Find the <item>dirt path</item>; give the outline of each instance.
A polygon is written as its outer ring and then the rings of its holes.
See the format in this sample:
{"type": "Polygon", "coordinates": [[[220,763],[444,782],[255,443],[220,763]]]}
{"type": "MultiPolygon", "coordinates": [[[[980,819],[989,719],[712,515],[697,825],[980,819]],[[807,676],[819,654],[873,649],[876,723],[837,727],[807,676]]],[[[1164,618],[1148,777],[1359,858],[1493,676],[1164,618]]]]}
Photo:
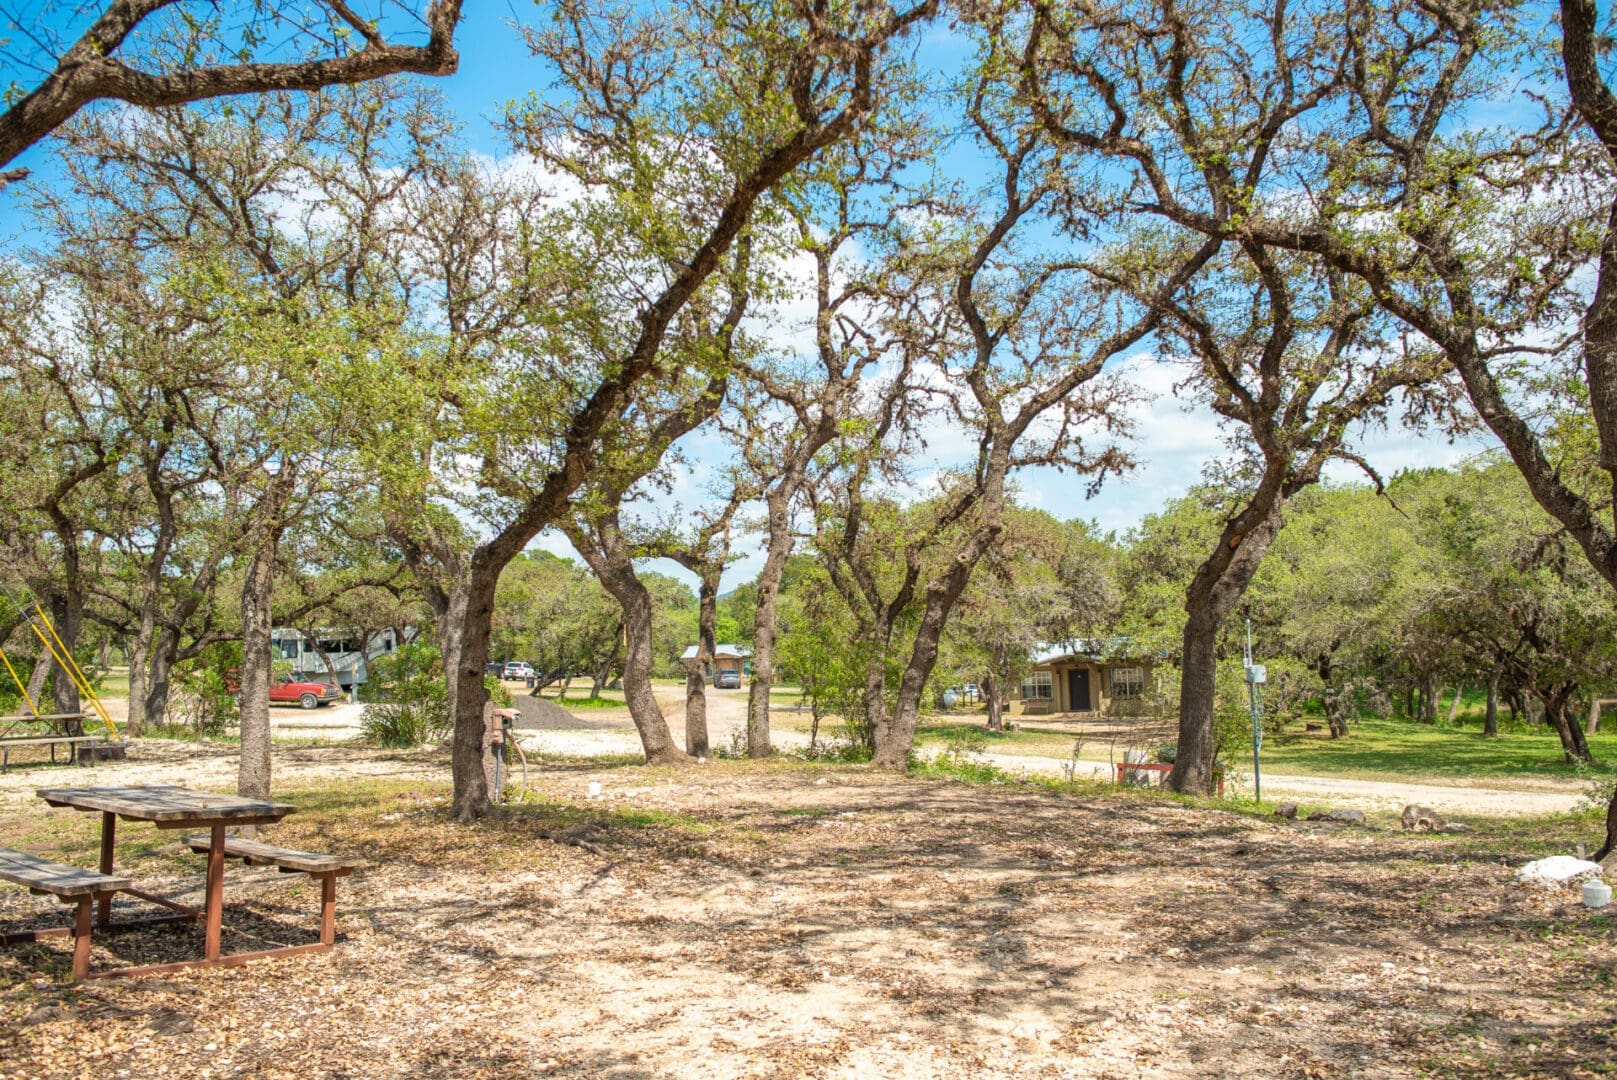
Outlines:
{"type": "MultiPolygon", "coordinates": [[[[1431,784],[1266,773],[1262,779],[1265,801],[1295,800],[1305,804],[1354,807],[1398,813],[1408,803],[1420,803],[1448,813],[1502,816],[1573,812],[1584,799],[1577,785],[1542,780],[1529,787],[1518,781],[1509,786],[1431,784]]],[[[612,716],[590,712],[590,729],[524,733],[524,745],[556,756],[635,755],[641,748],[625,710],[611,710],[612,716]]],[[[711,745],[724,746],[746,731],[746,691],[710,691],[707,698],[711,745]]],[[[1012,774],[1063,775],[1069,761],[1052,757],[984,753],[976,756],[1012,774]]],[[[683,690],[671,688],[658,694],[675,739],[683,746],[683,690]]],[[[806,734],[778,728],[772,735],[776,745],[786,747],[807,746],[806,734]]],[[[1079,761],[1080,774],[1111,780],[1114,771],[1108,762],[1079,761]]],[[[1250,791],[1250,774],[1236,777],[1238,787],[1250,791]]]]}

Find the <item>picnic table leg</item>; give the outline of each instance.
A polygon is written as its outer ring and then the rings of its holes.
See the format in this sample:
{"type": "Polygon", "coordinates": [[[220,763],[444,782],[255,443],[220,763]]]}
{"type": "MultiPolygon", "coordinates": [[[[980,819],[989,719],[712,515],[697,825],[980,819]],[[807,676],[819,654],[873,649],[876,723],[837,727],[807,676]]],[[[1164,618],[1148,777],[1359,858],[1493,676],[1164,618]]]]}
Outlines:
{"type": "MultiPolygon", "coordinates": [[[[114,862],[114,846],[116,827],[116,814],[104,811],[102,815],[102,829],[99,871],[107,876],[112,873],[114,862]]],[[[98,922],[104,927],[109,926],[111,919],[112,894],[108,893],[98,901],[98,922]]]]}
{"type": "Polygon", "coordinates": [[[219,959],[222,918],[222,903],[225,833],[225,826],[221,823],[212,825],[207,873],[206,900],[205,959],[211,961],[219,959]]]}
{"type": "Polygon", "coordinates": [[[322,899],[320,939],[322,944],[329,945],[334,944],[334,919],[336,884],[336,876],[328,873],[322,876],[322,899]]]}
{"type": "Polygon", "coordinates": [[[75,919],[72,973],[74,981],[81,981],[87,977],[89,970],[92,921],[92,899],[88,895],[79,900],[75,919]]]}

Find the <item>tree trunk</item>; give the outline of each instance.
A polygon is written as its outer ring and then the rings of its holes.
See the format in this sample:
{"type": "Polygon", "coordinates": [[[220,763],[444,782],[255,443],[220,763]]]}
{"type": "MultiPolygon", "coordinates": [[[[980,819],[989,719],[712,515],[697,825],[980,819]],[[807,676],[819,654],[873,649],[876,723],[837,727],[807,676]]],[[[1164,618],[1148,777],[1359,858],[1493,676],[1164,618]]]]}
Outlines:
{"type": "Polygon", "coordinates": [[[148,677],[147,668],[154,628],[143,625],[136,633],[135,641],[127,657],[129,677],[128,699],[126,723],[129,735],[138,735],[146,728],[145,701],[148,690],[148,677]]]}
{"type": "Polygon", "coordinates": [[[753,671],[749,688],[747,734],[748,757],[754,758],[768,757],[771,753],[770,693],[774,678],[773,660],[776,642],[778,589],[793,542],[790,530],[789,504],[797,485],[782,482],[772,491],[767,500],[768,540],[765,563],[758,578],[753,641],[753,671]]]}
{"type": "Polygon", "coordinates": [[[1223,623],[1247,589],[1271,543],[1283,525],[1284,489],[1281,482],[1284,474],[1270,468],[1244,509],[1223,528],[1217,548],[1201,565],[1186,592],[1187,619],[1182,640],[1181,692],[1177,754],[1164,786],[1178,792],[1210,795],[1215,787],[1214,766],[1218,748],[1214,720],[1217,667],[1216,654],[1217,635],[1223,623]]]}
{"type": "Polygon", "coordinates": [[[1454,690],[1446,716],[1446,722],[1452,725],[1455,721],[1459,712],[1464,690],[1464,685],[1457,685],[1454,690]]]}
{"type": "Polygon", "coordinates": [[[238,795],[249,798],[268,799],[271,793],[272,770],[269,707],[269,696],[272,668],[271,641],[274,564],[280,529],[273,527],[252,552],[243,576],[241,604],[243,657],[240,681],[240,749],[238,795]]]}
{"type": "Polygon", "coordinates": [[[459,673],[463,647],[469,591],[468,583],[458,576],[448,587],[428,590],[429,604],[434,614],[434,632],[446,683],[446,707],[450,716],[458,716],[459,673]]]}
{"type": "Polygon", "coordinates": [[[250,798],[269,798],[271,790],[271,736],[268,695],[273,667],[271,640],[275,564],[279,543],[285,528],[283,513],[296,485],[296,472],[284,460],[280,469],[268,482],[253,512],[255,520],[249,535],[253,547],[243,576],[241,604],[243,656],[240,697],[240,752],[238,794],[250,798]]]}
{"type": "MultiPolygon", "coordinates": [[[[163,715],[153,716],[146,710],[151,691],[151,674],[149,668],[157,642],[157,609],[163,586],[164,572],[176,529],[172,494],[163,483],[161,470],[148,461],[147,482],[156,506],[157,530],[143,576],[133,652],[129,659],[129,684],[128,721],[132,734],[162,722],[163,715]]],[[[162,699],[166,709],[167,695],[166,687],[162,699]]]]}
{"type": "Polygon", "coordinates": [[[705,693],[707,681],[701,660],[685,661],[686,681],[685,710],[686,752],[694,758],[707,758],[710,753],[709,739],[706,718],[706,700],[705,693]]]}
{"type": "Polygon", "coordinates": [[[996,544],[1002,531],[1001,517],[1005,500],[1003,484],[1010,465],[1002,452],[990,458],[980,504],[980,523],[945,568],[926,585],[925,604],[900,682],[895,708],[885,742],[877,740],[874,762],[880,767],[906,768],[919,722],[924,691],[934,669],[947,620],[984,554],[996,544]]]}
{"type": "MultiPolygon", "coordinates": [[[[948,569],[928,586],[926,603],[899,686],[895,709],[884,738],[877,738],[874,761],[878,766],[897,769],[907,767],[920,717],[924,690],[935,666],[942,636],[949,616],[982,555],[997,539],[1000,527],[996,524],[984,527],[949,564],[948,569]]],[[[987,507],[984,515],[997,515],[997,507],[987,507]]]]}
{"type": "Polygon", "coordinates": [[[1570,763],[1592,763],[1593,759],[1582,726],[1573,720],[1570,709],[1570,703],[1576,691],[1575,687],[1568,684],[1559,684],[1542,689],[1545,720],[1554,728],[1560,740],[1566,761],[1570,763]]]}
{"type": "Polygon", "coordinates": [[[179,653],[179,632],[166,625],[155,633],[150,643],[143,675],[143,696],[139,706],[144,723],[149,726],[160,726],[166,722],[172,681],[172,671],[179,653]]]}
{"type": "Polygon", "coordinates": [[[1601,721],[1601,712],[1600,699],[1597,693],[1591,692],[1589,706],[1584,730],[1586,735],[1596,734],[1600,731],[1601,721]]]}
{"type": "Polygon", "coordinates": [[[685,720],[686,728],[686,752],[694,757],[707,757],[710,752],[706,713],[706,672],[716,650],[716,608],[719,579],[718,569],[704,574],[699,584],[699,610],[697,655],[687,665],[685,720]]]}
{"type": "Polygon", "coordinates": [[[29,678],[27,688],[28,697],[33,702],[38,713],[47,713],[51,711],[41,699],[54,664],[51,654],[42,647],[29,678]]]}
{"type": "Polygon", "coordinates": [[[1495,670],[1490,673],[1488,680],[1483,733],[1485,737],[1497,737],[1498,730],[1499,684],[1501,676],[1499,671],[1495,670]]]}
{"type": "Polygon", "coordinates": [[[1348,733],[1348,722],[1347,711],[1343,693],[1327,691],[1325,704],[1327,723],[1330,738],[1334,740],[1345,737],[1348,733]]]}
{"type": "Polygon", "coordinates": [[[1420,692],[1420,699],[1419,722],[1424,724],[1435,725],[1437,717],[1437,698],[1440,691],[1435,673],[1427,672],[1421,675],[1419,684],[1420,692]]]}
{"type": "Polygon", "coordinates": [[[1213,723],[1216,685],[1216,646],[1217,624],[1208,605],[1202,604],[1190,615],[1183,635],[1179,729],[1174,766],[1166,783],[1171,789],[1206,794],[1214,790],[1213,770],[1217,749],[1213,723]]]}
{"type": "Polygon", "coordinates": [[[142,704],[142,710],[147,723],[161,726],[166,720],[172,679],[173,655],[168,642],[160,640],[159,647],[155,649],[149,660],[145,698],[142,704]]]}
{"type": "Polygon", "coordinates": [[[1617,788],[1614,788],[1613,796],[1609,802],[1606,817],[1606,828],[1604,845],[1594,854],[1594,861],[1603,861],[1617,849],[1617,788]]]}
{"type": "Polygon", "coordinates": [[[491,813],[490,794],[484,767],[484,706],[488,694],[482,673],[490,654],[494,599],[502,563],[496,562],[483,548],[474,553],[465,581],[464,604],[455,632],[457,664],[452,695],[455,722],[451,738],[451,763],[453,783],[452,810],[458,822],[467,823],[491,813]]]}
{"type": "MultiPolygon", "coordinates": [[[[592,534],[572,527],[565,531],[600,582],[618,603],[623,616],[625,651],[623,678],[625,699],[642,743],[648,764],[671,765],[691,763],[692,759],[674,743],[667,723],[655,698],[651,681],[654,667],[653,604],[649,593],[636,574],[627,543],[621,534],[615,509],[608,512],[592,534]]],[[[598,694],[602,680],[598,674],[592,698],[598,694]]]]}
{"type": "Polygon", "coordinates": [[[982,676],[987,708],[987,731],[1000,732],[1004,730],[1004,715],[1000,697],[1001,679],[991,670],[982,676]]]}
{"type": "MultiPolygon", "coordinates": [[[[1316,672],[1324,688],[1322,695],[1330,736],[1333,740],[1345,737],[1348,730],[1348,720],[1344,694],[1333,684],[1334,666],[1333,651],[1321,652],[1316,661],[1316,672]]],[[[1339,647],[1339,642],[1332,648],[1339,647]]]]}
{"type": "Polygon", "coordinates": [[[637,578],[631,584],[619,583],[627,599],[619,599],[624,610],[627,644],[623,672],[623,688],[630,713],[641,739],[648,764],[668,765],[689,764],[693,759],[676,745],[653,692],[652,677],[654,665],[653,608],[650,596],[637,578]]]}
{"type": "MultiPolygon", "coordinates": [[[[82,627],[83,607],[83,595],[75,579],[65,591],[52,597],[51,606],[57,641],[52,643],[64,652],[70,662],[82,627]]],[[[61,662],[53,664],[53,684],[54,712],[66,714],[78,713],[82,706],[79,689],[75,677],[61,662]]]]}
{"type": "Polygon", "coordinates": [[[886,699],[885,648],[876,648],[867,664],[865,686],[862,701],[865,713],[863,736],[875,754],[882,746],[891,744],[891,717],[886,699]]]}
{"type": "MultiPolygon", "coordinates": [[[[614,649],[591,674],[592,682],[591,690],[587,700],[596,701],[600,699],[602,692],[611,681],[611,673],[617,661],[616,649],[614,649]]],[[[620,624],[620,636],[627,634],[626,627],[620,624]]]]}

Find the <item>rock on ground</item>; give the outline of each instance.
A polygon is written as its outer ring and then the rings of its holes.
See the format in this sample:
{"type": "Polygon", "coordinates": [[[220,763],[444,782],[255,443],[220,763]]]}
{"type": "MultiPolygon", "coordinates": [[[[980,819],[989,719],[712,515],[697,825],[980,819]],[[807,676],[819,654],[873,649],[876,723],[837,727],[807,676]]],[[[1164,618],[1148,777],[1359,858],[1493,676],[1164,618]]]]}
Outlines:
{"type": "Polygon", "coordinates": [[[1309,814],[1307,820],[1365,825],[1366,821],[1364,812],[1354,809],[1340,809],[1328,811],[1317,811],[1309,814]]]}
{"type": "Polygon", "coordinates": [[[1600,877],[1604,871],[1601,864],[1564,855],[1557,855],[1527,863],[1516,872],[1517,881],[1548,888],[1554,888],[1584,880],[1600,877]]]}

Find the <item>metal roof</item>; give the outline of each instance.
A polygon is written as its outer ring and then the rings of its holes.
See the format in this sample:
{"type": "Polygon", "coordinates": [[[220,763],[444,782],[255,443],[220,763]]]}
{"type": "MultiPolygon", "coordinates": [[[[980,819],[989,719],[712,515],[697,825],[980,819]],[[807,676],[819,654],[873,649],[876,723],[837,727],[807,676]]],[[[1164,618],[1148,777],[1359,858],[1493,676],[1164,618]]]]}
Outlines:
{"type": "MultiPolygon", "coordinates": [[[[725,657],[746,658],[752,656],[752,651],[748,648],[734,644],[723,643],[715,645],[714,658],[725,657]]],[[[681,655],[682,660],[695,659],[700,646],[693,645],[688,647],[681,655]]]]}
{"type": "Polygon", "coordinates": [[[1124,636],[1102,639],[1077,639],[1039,646],[1034,652],[1033,665],[1038,666],[1065,661],[1118,662],[1143,660],[1154,658],[1131,650],[1132,639],[1124,636]]]}

